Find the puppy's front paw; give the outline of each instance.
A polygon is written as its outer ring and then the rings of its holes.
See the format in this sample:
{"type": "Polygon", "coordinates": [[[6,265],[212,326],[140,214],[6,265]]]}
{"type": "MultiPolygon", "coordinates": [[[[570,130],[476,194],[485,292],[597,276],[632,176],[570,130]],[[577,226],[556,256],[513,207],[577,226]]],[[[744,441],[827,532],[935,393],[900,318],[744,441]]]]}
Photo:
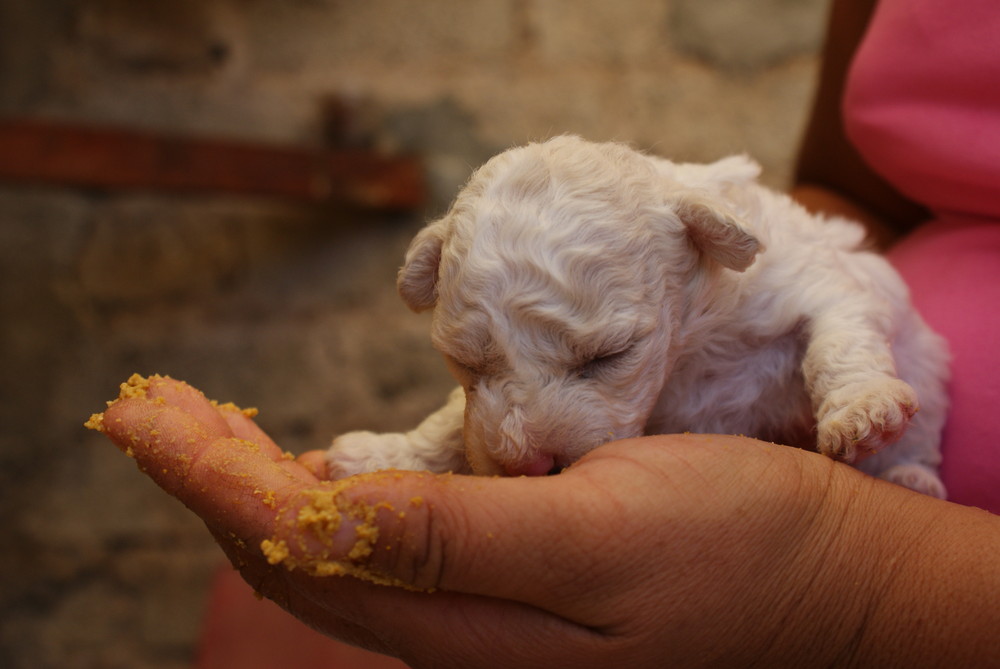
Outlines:
{"type": "Polygon", "coordinates": [[[365,473],[394,468],[396,464],[393,455],[409,450],[409,443],[406,435],[399,433],[376,433],[365,431],[358,431],[343,434],[335,439],[326,453],[327,469],[330,478],[337,479],[361,473],[365,473]]]}
{"type": "Polygon", "coordinates": [[[853,462],[859,449],[872,452],[876,452],[899,439],[918,408],[918,401],[914,390],[902,380],[887,378],[879,378],[860,383],[850,384],[831,393],[822,404],[819,413],[817,444],[819,452],[832,458],[846,462],[853,462]]]}

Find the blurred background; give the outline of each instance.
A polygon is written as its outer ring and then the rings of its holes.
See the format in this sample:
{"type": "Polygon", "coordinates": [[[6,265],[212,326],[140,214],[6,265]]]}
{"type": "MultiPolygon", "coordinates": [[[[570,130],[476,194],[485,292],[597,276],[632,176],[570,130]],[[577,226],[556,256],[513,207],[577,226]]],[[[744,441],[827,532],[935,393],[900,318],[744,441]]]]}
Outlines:
{"type": "Polygon", "coordinates": [[[813,91],[829,0],[32,0],[0,0],[0,492],[0,667],[190,667],[195,655],[211,578],[224,559],[198,521],[157,489],[104,438],[81,427],[131,373],[162,373],[188,381],[213,398],[261,408],[259,423],[293,453],[324,446],[333,434],[351,429],[406,430],[439,405],[452,383],[428,340],[428,319],[409,313],[395,294],[395,275],[408,241],[425,220],[441,213],[474,166],[506,147],[563,133],[626,142],[674,159],[704,161],[746,151],[765,165],[765,182],[780,189],[787,183],[813,91]]]}

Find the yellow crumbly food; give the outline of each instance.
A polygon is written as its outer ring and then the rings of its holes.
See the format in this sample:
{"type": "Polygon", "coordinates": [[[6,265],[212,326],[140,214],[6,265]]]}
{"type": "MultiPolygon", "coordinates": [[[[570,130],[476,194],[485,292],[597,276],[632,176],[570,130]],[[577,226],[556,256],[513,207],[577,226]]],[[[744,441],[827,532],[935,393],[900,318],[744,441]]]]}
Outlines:
{"type": "Polygon", "coordinates": [[[228,411],[241,414],[248,418],[254,418],[259,414],[259,410],[252,407],[243,409],[231,402],[221,403],[211,399],[210,402],[216,409],[223,411],[228,411]]]}
{"type": "Polygon", "coordinates": [[[142,376],[138,374],[132,374],[126,382],[120,385],[120,390],[119,399],[132,398],[145,398],[150,385],[153,380],[163,378],[157,375],[154,375],[148,378],[142,376]]]}
{"type": "Polygon", "coordinates": [[[289,558],[290,552],[287,543],[283,540],[274,541],[270,540],[263,540],[261,543],[261,549],[269,564],[276,565],[281,563],[289,558]]]}
{"type": "MultiPolygon", "coordinates": [[[[152,379],[161,377],[154,376],[149,378],[143,377],[138,374],[132,374],[127,381],[121,384],[118,398],[107,402],[108,407],[113,406],[117,401],[127,398],[145,398],[152,379]]],[[[84,423],[84,427],[100,432],[104,432],[104,413],[95,413],[84,423]]]]}
{"type": "Polygon", "coordinates": [[[276,506],[276,496],[274,491],[272,490],[266,492],[255,490],[255,494],[261,494],[262,496],[261,501],[266,507],[274,509],[276,506]]]}
{"type": "MultiPolygon", "coordinates": [[[[169,379],[171,377],[156,374],[146,377],[135,373],[119,386],[119,394],[117,398],[106,403],[109,408],[122,399],[133,398],[144,399],[148,397],[149,389],[153,382],[169,379]]],[[[241,408],[232,402],[220,403],[214,400],[208,400],[217,410],[239,413],[248,418],[255,418],[259,413],[257,408],[241,408]]],[[[104,413],[95,413],[84,423],[84,427],[100,432],[105,432],[104,413]]],[[[160,403],[165,402],[162,397],[155,400],[160,403]]]]}
{"type": "Polygon", "coordinates": [[[373,504],[349,501],[343,492],[357,481],[343,480],[326,484],[322,487],[305,491],[306,503],[297,509],[293,519],[285,517],[280,512],[275,524],[295,540],[295,551],[288,544],[289,539],[276,537],[262,541],[260,547],[263,554],[271,565],[281,564],[290,570],[300,569],[318,577],[348,575],[374,583],[414,589],[409,584],[374,571],[367,563],[380,536],[375,517],[380,509],[393,510],[387,502],[373,504]],[[334,537],[345,521],[354,523],[354,544],[345,556],[334,555],[334,537]]]}
{"type": "Polygon", "coordinates": [[[90,417],[84,424],[86,428],[100,432],[104,432],[104,417],[103,413],[93,413],[90,417]]]}

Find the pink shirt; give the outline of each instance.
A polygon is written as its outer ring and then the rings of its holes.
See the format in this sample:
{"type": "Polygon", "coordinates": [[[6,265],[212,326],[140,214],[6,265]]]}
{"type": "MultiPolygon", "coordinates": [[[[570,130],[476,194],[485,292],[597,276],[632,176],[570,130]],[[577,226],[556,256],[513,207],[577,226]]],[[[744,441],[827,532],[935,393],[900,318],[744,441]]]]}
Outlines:
{"type": "Polygon", "coordinates": [[[1000,3],[996,0],[881,0],[850,71],[844,102],[844,118],[848,135],[870,166],[910,198],[929,207],[935,218],[893,249],[889,255],[910,286],[915,304],[932,327],[948,339],[953,357],[950,393],[952,405],[944,435],[942,473],[951,500],[1000,512],[1000,3]]]}

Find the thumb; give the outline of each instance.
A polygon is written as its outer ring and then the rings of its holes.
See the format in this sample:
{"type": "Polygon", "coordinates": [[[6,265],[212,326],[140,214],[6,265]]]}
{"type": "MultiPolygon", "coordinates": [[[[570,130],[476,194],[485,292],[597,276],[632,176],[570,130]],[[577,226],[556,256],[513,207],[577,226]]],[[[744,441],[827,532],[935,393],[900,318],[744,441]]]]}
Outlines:
{"type": "Polygon", "coordinates": [[[276,534],[266,545],[284,544],[280,551],[271,551],[283,564],[319,575],[345,570],[360,578],[423,590],[444,590],[526,601],[539,586],[532,561],[541,557],[543,547],[549,553],[559,542],[556,535],[567,530],[567,521],[556,504],[560,496],[573,495],[553,479],[489,478],[420,472],[389,471],[360,475],[299,490],[282,505],[286,512],[275,522],[276,534]],[[330,550],[310,551],[317,543],[329,545],[330,550]],[[287,556],[278,554],[287,549],[287,556]]]}
{"type": "MultiPolygon", "coordinates": [[[[627,562],[628,542],[621,516],[622,502],[611,492],[594,483],[593,470],[581,465],[553,478],[491,478],[411,472],[385,472],[339,480],[338,505],[353,527],[355,541],[349,572],[362,578],[422,590],[441,590],[519,602],[541,608],[572,620],[590,619],[587,605],[599,608],[601,598],[597,596],[602,568],[627,562]],[[579,602],[581,588],[592,595],[585,606],[579,602]]],[[[289,565],[322,570],[326,566],[293,549],[289,565]]],[[[299,522],[294,531],[311,533],[313,529],[299,522]]],[[[340,536],[341,550],[346,547],[340,536]]]]}

